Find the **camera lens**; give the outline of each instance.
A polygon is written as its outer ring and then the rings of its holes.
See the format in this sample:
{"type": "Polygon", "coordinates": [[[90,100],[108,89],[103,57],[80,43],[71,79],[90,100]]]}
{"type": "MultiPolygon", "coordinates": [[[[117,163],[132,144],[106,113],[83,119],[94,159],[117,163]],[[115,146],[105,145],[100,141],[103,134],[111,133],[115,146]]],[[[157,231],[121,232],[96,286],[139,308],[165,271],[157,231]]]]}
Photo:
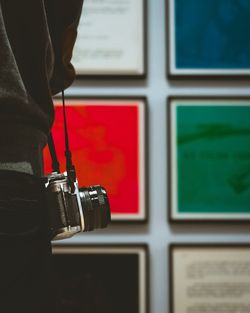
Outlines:
{"type": "Polygon", "coordinates": [[[111,220],[110,212],[110,208],[107,194],[105,189],[99,185],[95,185],[97,186],[92,186],[79,188],[81,202],[83,211],[84,219],[85,226],[84,231],[90,231],[96,228],[105,228],[111,220]]]}

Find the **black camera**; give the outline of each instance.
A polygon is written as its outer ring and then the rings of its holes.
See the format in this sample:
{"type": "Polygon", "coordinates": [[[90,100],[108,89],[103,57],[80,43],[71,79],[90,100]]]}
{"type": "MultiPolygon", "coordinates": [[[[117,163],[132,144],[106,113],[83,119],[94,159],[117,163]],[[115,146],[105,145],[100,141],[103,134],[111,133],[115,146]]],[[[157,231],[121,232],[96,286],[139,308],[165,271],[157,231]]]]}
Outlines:
{"type": "Polygon", "coordinates": [[[106,190],[99,185],[79,188],[77,180],[72,183],[70,183],[67,172],[61,173],[54,172],[47,177],[46,187],[46,191],[49,208],[50,228],[52,240],[59,240],[71,237],[78,232],[84,232],[93,230],[97,228],[105,228],[111,219],[110,214],[110,208],[106,190]]]}

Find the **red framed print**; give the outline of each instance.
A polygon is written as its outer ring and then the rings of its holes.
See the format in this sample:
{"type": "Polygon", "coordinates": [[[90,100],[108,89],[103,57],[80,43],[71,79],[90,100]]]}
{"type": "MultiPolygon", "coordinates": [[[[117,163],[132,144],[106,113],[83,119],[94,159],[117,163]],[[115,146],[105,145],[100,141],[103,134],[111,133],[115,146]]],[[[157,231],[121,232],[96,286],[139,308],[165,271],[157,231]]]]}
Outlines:
{"type": "Polygon", "coordinates": [[[147,313],[149,304],[148,289],[148,247],[144,244],[134,245],[57,245],[53,246],[53,255],[52,260],[53,270],[53,274],[57,282],[57,290],[58,308],[61,313],[85,312],[92,313],[129,313],[147,313]]]}
{"type": "MultiPolygon", "coordinates": [[[[107,191],[110,203],[112,221],[126,221],[145,222],[147,217],[146,202],[146,183],[145,170],[146,166],[145,153],[145,133],[146,99],[142,97],[130,98],[104,98],[71,98],[66,100],[66,109],[69,140],[72,157],[76,170],[79,186],[86,186],[99,184],[103,186],[107,191]]],[[[61,167],[61,171],[65,171],[63,109],[60,101],[55,99],[55,120],[52,132],[55,143],[57,155],[61,167]]],[[[44,153],[45,174],[51,173],[51,159],[48,148],[46,147],[44,153]]]]}

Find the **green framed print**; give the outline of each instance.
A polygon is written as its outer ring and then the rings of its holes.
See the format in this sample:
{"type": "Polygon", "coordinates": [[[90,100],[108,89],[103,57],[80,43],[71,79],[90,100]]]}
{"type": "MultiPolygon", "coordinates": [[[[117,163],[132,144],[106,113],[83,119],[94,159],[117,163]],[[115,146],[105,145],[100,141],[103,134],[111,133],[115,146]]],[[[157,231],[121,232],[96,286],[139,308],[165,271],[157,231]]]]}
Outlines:
{"type": "Polygon", "coordinates": [[[170,154],[169,162],[170,178],[170,205],[169,216],[170,222],[189,221],[250,221],[250,98],[239,98],[183,97],[169,98],[170,154]]]}

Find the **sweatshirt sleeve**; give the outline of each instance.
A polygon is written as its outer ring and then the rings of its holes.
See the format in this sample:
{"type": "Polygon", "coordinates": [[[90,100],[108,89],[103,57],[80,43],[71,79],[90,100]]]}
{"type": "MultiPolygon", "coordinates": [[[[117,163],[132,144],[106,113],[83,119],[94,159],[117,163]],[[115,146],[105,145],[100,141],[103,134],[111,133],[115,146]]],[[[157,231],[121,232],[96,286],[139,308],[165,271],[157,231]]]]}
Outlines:
{"type": "Polygon", "coordinates": [[[71,63],[72,54],[77,35],[77,30],[82,10],[83,0],[45,0],[45,5],[52,45],[54,52],[54,68],[52,76],[50,80],[50,88],[53,95],[70,86],[75,78],[75,71],[73,66],[71,63]]]}

